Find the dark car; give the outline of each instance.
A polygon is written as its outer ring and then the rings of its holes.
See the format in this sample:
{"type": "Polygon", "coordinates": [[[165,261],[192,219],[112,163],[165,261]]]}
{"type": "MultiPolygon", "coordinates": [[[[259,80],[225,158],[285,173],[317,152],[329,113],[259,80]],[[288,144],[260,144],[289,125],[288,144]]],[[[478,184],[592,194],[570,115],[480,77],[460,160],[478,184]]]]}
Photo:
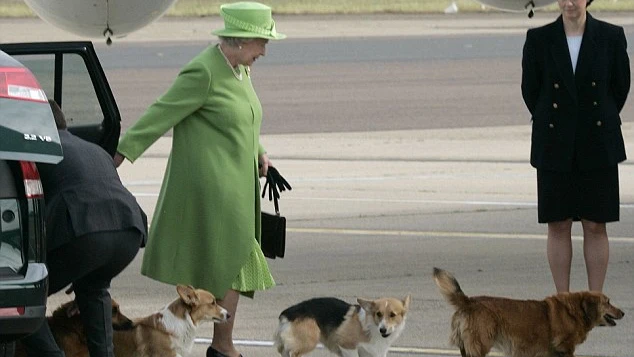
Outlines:
{"type": "MultiPolygon", "coordinates": [[[[35,161],[55,163],[62,159],[62,151],[50,108],[44,92],[31,72],[20,63],[3,52],[0,52],[0,342],[9,341],[31,332],[39,326],[46,312],[47,281],[48,273],[45,265],[44,224],[42,214],[44,206],[44,196],[35,161]]],[[[1,355],[12,353],[4,347],[1,355]]]]}
{"type": "Polygon", "coordinates": [[[46,314],[47,280],[44,214],[46,193],[42,188],[37,168],[37,163],[57,163],[64,158],[48,99],[53,98],[59,103],[65,113],[70,131],[83,138],[101,145],[112,155],[116,149],[120,131],[120,115],[105,75],[91,42],[58,42],[49,43],[0,44],[0,357],[13,355],[13,341],[33,332],[39,327],[46,314]]]}

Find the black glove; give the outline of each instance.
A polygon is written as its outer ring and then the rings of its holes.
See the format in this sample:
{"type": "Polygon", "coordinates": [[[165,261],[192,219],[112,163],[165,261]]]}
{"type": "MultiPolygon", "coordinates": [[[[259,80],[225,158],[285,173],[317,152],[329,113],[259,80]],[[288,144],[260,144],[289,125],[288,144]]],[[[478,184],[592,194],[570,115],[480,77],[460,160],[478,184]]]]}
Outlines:
{"type": "Polygon", "coordinates": [[[266,182],[264,185],[262,193],[262,198],[264,198],[268,187],[269,201],[274,200],[275,208],[276,212],[279,212],[278,202],[277,201],[280,197],[280,193],[287,190],[293,190],[291,186],[287,181],[279,172],[275,167],[269,166],[266,178],[266,182]]]}

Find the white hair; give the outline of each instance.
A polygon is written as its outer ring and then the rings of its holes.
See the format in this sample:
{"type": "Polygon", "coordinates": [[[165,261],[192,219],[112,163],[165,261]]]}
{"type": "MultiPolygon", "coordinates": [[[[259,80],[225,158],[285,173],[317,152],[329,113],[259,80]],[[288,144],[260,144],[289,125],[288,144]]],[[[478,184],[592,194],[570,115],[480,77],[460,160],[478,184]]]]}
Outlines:
{"type": "Polygon", "coordinates": [[[223,36],[219,36],[221,43],[228,45],[228,46],[236,48],[241,46],[241,45],[252,41],[256,39],[254,38],[230,37],[223,36]]]}

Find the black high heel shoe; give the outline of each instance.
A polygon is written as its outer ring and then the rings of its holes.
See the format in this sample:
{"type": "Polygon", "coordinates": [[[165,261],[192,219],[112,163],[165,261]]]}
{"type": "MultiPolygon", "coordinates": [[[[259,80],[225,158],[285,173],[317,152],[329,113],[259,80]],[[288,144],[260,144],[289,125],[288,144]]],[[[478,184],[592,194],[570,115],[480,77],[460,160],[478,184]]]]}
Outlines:
{"type": "MultiPolygon", "coordinates": [[[[229,357],[215,349],[211,346],[209,346],[206,352],[206,357],[229,357]]],[[[240,357],[243,357],[241,354],[240,357]]]]}

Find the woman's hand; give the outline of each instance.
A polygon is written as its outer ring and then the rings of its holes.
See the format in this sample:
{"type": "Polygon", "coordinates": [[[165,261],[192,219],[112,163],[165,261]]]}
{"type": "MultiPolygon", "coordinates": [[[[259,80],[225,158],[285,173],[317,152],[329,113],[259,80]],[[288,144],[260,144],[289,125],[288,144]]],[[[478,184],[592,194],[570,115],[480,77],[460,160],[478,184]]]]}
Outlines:
{"type": "Polygon", "coordinates": [[[125,158],[125,157],[118,152],[116,152],[113,159],[114,159],[115,166],[118,167],[121,165],[125,158]]]}
{"type": "Polygon", "coordinates": [[[259,176],[262,177],[266,177],[267,175],[269,166],[273,166],[270,160],[266,154],[261,154],[258,158],[259,176]]]}

